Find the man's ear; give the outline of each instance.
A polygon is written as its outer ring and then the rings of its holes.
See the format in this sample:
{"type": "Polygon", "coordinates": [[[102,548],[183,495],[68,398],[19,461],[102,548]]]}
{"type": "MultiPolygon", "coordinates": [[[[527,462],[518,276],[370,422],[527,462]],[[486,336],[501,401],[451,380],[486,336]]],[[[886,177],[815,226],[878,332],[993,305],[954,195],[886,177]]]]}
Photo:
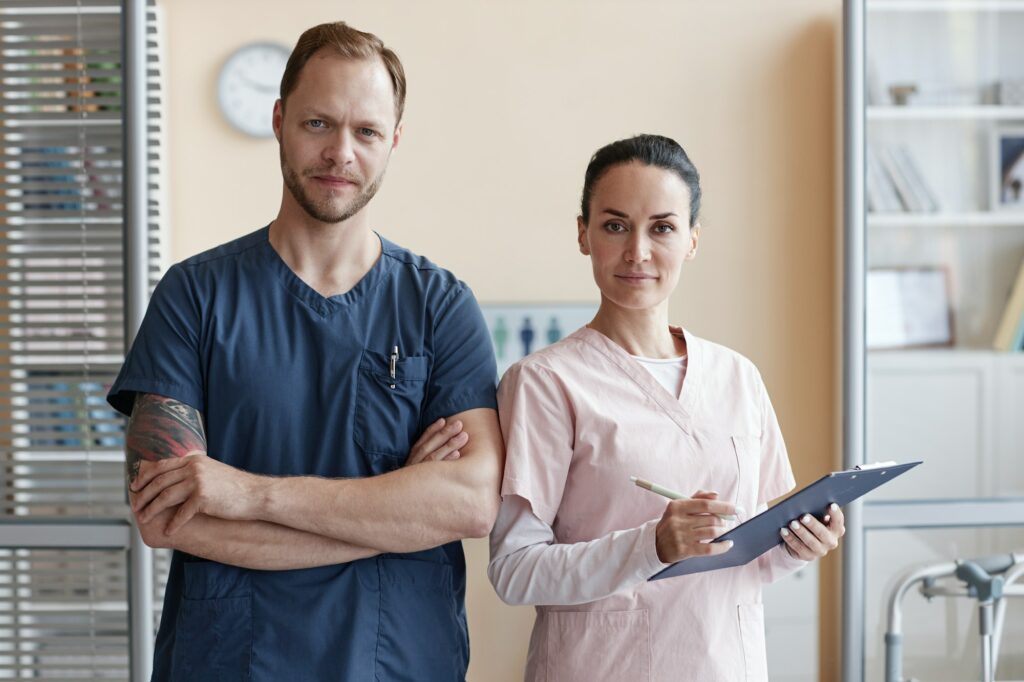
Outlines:
{"type": "Polygon", "coordinates": [[[590,256],[590,249],[587,237],[587,228],[586,224],[583,220],[582,216],[577,216],[578,241],[579,249],[582,255],[590,256]]]}
{"type": "Polygon", "coordinates": [[[281,143],[281,131],[283,124],[283,103],[281,99],[277,99],[274,104],[272,116],[272,124],[274,135],[278,142],[281,143]]]}
{"type": "Polygon", "coordinates": [[[392,151],[394,151],[398,146],[404,130],[404,122],[399,122],[396,127],[392,139],[392,151]]]}
{"type": "Polygon", "coordinates": [[[685,258],[685,260],[690,260],[694,259],[697,253],[701,226],[700,226],[699,222],[690,227],[690,249],[685,258]]]}

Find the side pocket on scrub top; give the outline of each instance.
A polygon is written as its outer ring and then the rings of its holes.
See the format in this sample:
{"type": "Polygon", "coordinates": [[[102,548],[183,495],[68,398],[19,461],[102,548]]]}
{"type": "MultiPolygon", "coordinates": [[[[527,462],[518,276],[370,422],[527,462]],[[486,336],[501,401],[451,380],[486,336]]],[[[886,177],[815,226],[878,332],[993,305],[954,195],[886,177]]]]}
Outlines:
{"type": "Polygon", "coordinates": [[[744,508],[739,518],[741,522],[746,520],[755,515],[760,487],[760,438],[756,436],[743,436],[733,435],[731,439],[736,459],[738,474],[736,504],[744,508]]]}
{"type": "Polygon", "coordinates": [[[763,604],[739,604],[738,609],[739,627],[746,673],[745,680],[749,682],[768,682],[763,608],[763,604]]]}
{"type": "Polygon", "coordinates": [[[228,682],[248,680],[250,676],[253,631],[252,614],[252,592],[248,570],[213,562],[196,561],[184,563],[184,589],[176,623],[173,659],[173,678],[194,682],[228,682]]]}
{"type": "Polygon", "coordinates": [[[548,611],[544,614],[547,639],[547,680],[561,682],[588,682],[594,680],[626,680],[642,682],[651,680],[651,650],[649,616],[646,609],[626,611],[548,611]]]}

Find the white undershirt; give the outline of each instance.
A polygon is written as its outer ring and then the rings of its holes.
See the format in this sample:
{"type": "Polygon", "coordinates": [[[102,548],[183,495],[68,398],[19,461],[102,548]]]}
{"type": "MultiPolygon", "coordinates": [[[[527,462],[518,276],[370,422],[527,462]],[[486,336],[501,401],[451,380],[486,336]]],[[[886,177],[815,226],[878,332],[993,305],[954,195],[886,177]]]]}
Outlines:
{"type": "MultiPolygon", "coordinates": [[[[666,566],[657,556],[656,531],[659,518],[635,528],[613,532],[591,541],[568,544],[556,542],[551,526],[535,515],[529,501],[517,495],[504,496],[490,538],[490,556],[488,575],[497,593],[506,603],[516,605],[569,605],[586,603],[602,599],[620,591],[637,588],[666,566]]],[[[643,366],[673,395],[679,397],[686,372],[686,356],[664,360],[632,356],[643,366]]],[[[801,567],[805,563],[794,559],[781,547],[760,558],[763,580],[770,582],[801,567]]]]}
{"type": "Polygon", "coordinates": [[[649,358],[637,356],[630,356],[642,366],[672,395],[679,398],[687,366],[687,355],[665,359],[649,358]]]}

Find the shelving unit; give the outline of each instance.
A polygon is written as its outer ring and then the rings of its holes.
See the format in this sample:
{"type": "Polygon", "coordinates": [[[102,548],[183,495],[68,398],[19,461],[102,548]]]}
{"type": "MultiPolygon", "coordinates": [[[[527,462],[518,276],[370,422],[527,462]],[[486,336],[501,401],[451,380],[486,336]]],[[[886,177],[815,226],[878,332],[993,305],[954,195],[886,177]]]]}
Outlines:
{"type": "MultiPolygon", "coordinates": [[[[1001,179],[994,143],[999,133],[1024,131],[1024,104],[1013,92],[1024,80],[1024,0],[848,0],[846,7],[846,182],[844,392],[844,453],[847,466],[879,460],[924,460],[926,464],[849,511],[844,557],[844,682],[883,679],[885,599],[895,576],[913,565],[1024,549],[1024,420],[1018,418],[1024,401],[1024,354],[991,351],[996,328],[1024,255],[1024,207],[1000,206],[994,188],[1001,179]],[[867,351],[865,329],[873,311],[866,300],[866,276],[872,268],[915,268],[938,267],[946,270],[953,321],[953,343],[946,348],[867,351]],[[921,189],[934,200],[937,211],[897,211],[877,181],[890,177],[902,207],[920,205],[921,189]],[[951,509],[970,510],[964,517],[951,509]]],[[[962,653],[975,651],[976,626],[968,609],[931,607],[922,602],[907,608],[917,618],[916,645],[909,638],[904,673],[924,679],[977,678],[974,661],[962,653]]],[[[1024,622],[1016,622],[1004,637],[999,679],[1024,678],[1024,622]]]]}
{"type": "Polygon", "coordinates": [[[869,228],[936,228],[951,227],[974,228],[994,227],[1003,228],[1024,228],[1024,212],[1007,212],[985,211],[968,213],[875,213],[868,216],[867,224],[869,228]]]}
{"type": "Polygon", "coordinates": [[[869,0],[866,4],[868,10],[876,13],[889,12],[967,12],[971,13],[984,12],[1024,12],[1024,1],[1018,0],[869,0]]]}
{"type": "Polygon", "coordinates": [[[1024,106],[988,105],[960,106],[920,105],[916,106],[874,105],[867,108],[867,120],[871,122],[880,121],[904,121],[917,123],[924,121],[1024,121],[1024,106]]]}

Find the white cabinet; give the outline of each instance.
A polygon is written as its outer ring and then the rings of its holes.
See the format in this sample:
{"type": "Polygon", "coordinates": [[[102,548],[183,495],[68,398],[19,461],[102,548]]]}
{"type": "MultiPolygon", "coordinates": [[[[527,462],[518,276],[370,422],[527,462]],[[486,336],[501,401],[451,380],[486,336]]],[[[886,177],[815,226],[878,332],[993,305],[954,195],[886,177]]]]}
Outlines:
{"type": "MultiPolygon", "coordinates": [[[[843,556],[844,682],[882,679],[886,599],[902,572],[928,563],[1024,549],[1024,353],[998,353],[990,350],[1010,289],[1024,260],[1024,201],[1008,200],[1000,192],[1002,163],[1023,152],[997,142],[1011,138],[1024,149],[1024,103],[1015,92],[1024,82],[1024,0],[846,0],[845,7],[844,238],[843,446],[846,465],[883,460],[924,460],[924,464],[850,507],[843,556]],[[869,351],[866,347],[866,322],[887,309],[888,300],[867,299],[868,271],[875,269],[941,268],[947,273],[953,337],[948,347],[932,350],[869,351]]],[[[924,604],[916,593],[907,597],[905,674],[936,680],[967,679],[975,668],[977,629],[970,603],[924,604]]],[[[1011,605],[1013,645],[1006,649],[1005,677],[1024,677],[1024,607],[1011,605]]]]}
{"type": "Polygon", "coordinates": [[[869,353],[867,391],[867,456],[871,461],[922,459],[925,463],[912,473],[874,492],[872,501],[891,500],[978,498],[1024,496],[1024,354],[981,351],[936,350],[869,353]]]}

